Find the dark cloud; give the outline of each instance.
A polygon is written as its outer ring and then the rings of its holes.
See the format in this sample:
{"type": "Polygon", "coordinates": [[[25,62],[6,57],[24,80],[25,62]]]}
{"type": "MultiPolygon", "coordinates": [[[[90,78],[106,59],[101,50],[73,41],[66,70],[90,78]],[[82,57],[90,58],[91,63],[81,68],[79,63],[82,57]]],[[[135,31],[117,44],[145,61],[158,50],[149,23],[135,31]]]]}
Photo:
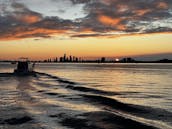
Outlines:
{"type": "Polygon", "coordinates": [[[14,39],[43,37],[44,38],[53,35],[67,34],[71,37],[77,37],[81,38],[86,37],[111,36],[116,34],[125,35],[139,34],[150,33],[155,33],[172,32],[172,0],[69,0],[74,4],[84,4],[84,11],[88,14],[86,17],[74,20],[65,20],[58,17],[45,17],[41,14],[33,11],[25,5],[20,3],[14,2],[10,5],[12,11],[8,11],[5,6],[0,5],[3,13],[0,16],[0,39],[14,39]]]}
{"type": "Polygon", "coordinates": [[[74,3],[72,4],[78,4],[85,3],[94,2],[96,0],[70,0],[74,3]]]}
{"type": "Polygon", "coordinates": [[[10,15],[19,22],[28,23],[28,24],[33,23],[35,23],[41,20],[42,19],[42,15],[38,13],[34,12],[30,10],[26,7],[25,6],[25,5],[17,3],[12,3],[12,5],[11,5],[14,10],[10,15]]]}
{"type": "Polygon", "coordinates": [[[160,27],[152,29],[147,29],[145,33],[149,33],[162,32],[168,32],[166,33],[171,32],[172,32],[172,28],[164,27],[160,27]]]}
{"type": "Polygon", "coordinates": [[[56,34],[63,34],[67,31],[71,30],[76,26],[75,23],[69,20],[64,20],[57,17],[44,17],[40,14],[32,11],[28,9],[25,5],[17,3],[13,3],[11,6],[14,11],[9,13],[6,12],[4,13],[8,15],[1,16],[3,15],[0,16],[0,40],[10,40],[26,38],[32,38],[39,37],[46,38],[56,34]]]}
{"type": "Polygon", "coordinates": [[[95,33],[89,33],[91,34],[88,33],[86,34],[76,34],[71,36],[71,37],[76,38],[76,37],[79,38],[77,37],[81,38],[94,37],[109,37],[110,35],[109,34],[105,34],[95,33]]]}
{"type": "MultiPolygon", "coordinates": [[[[95,31],[102,31],[102,32],[111,31],[136,32],[140,32],[141,34],[143,27],[144,29],[146,25],[154,24],[159,21],[159,26],[157,26],[157,28],[162,27],[161,23],[163,19],[169,19],[168,23],[172,23],[170,19],[172,15],[170,11],[169,10],[171,5],[171,1],[159,0],[126,0],[102,0],[100,1],[95,1],[91,3],[87,4],[86,9],[90,12],[88,16],[84,19],[82,23],[84,27],[90,27],[95,31]],[[140,26],[140,22],[141,22],[143,21],[145,22],[145,26],[140,26]]],[[[171,28],[172,27],[167,25],[165,28],[167,27],[171,28]]],[[[167,29],[163,30],[166,31],[166,30],[167,29]]]]}

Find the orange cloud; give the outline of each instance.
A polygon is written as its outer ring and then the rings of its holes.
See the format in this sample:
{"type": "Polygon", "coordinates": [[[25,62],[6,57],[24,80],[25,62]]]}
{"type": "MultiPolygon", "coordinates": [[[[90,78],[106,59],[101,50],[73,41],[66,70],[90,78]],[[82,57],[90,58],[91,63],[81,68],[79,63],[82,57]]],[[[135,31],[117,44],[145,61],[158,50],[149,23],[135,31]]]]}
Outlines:
{"type": "Polygon", "coordinates": [[[25,15],[27,16],[22,17],[22,21],[28,23],[34,23],[40,21],[42,19],[40,17],[31,15],[32,16],[28,15],[25,15]]]}
{"type": "Polygon", "coordinates": [[[90,28],[85,28],[80,30],[85,33],[90,33],[95,32],[90,28]]]}
{"type": "Polygon", "coordinates": [[[158,8],[163,9],[167,9],[168,7],[167,3],[163,2],[159,2],[157,5],[158,8]]]}
{"type": "Polygon", "coordinates": [[[139,9],[141,10],[136,10],[135,12],[138,16],[142,16],[147,13],[152,11],[150,10],[152,9],[139,9]]]}
{"type": "Polygon", "coordinates": [[[102,15],[98,17],[98,19],[101,23],[105,25],[112,26],[120,30],[125,30],[126,28],[126,26],[122,24],[121,23],[121,22],[123,18],[112,18],[108,16],[102,15]]]}
{"type": "Polygon", "coordinates": [[[74,4],[75,3],[79,2],[87,4],[85,11],[89,14],[87,16],[78,20],[71,20],[63,19],[57,16],[51,17],[53,16],[48,16],[44,17],[44,15],[27,8],[24,4],[17,3],[13,3],[12,7],[14,11],[9,13],[8,11],[3,13],[8,15],[0,16],[0,40],[4,39],[9,40],[20,39],[25,38],[50,37],[56,35],[66,34],[66,36],[71,37],[91,37],[91,36],[95,37],[116,35],[121,34],[121,35],[130,34],[134,35],[135,34],[149,33],[164,32],[168,32],[172,31],[170,24],[171,23],[170,19],[172,15],[171,14],[170,10],[169,10],[171,6],[169,1],[165,1],[161,0],[153,1],[148,2],[146,1],[131,0],[126,2],[126,0],[105,0],[95,1],[88,3],[89,0],[73,0],[74,4]],[[165,21],[164,25],[157,24],[165,21]]]}
{"type": "Polygon", "coordinates": [[[128,5],[121,4],[117,5],[118,11],[119,12],[124,12],[128,10],[129,10],[129,9],[128,5]]]}
{"type": "Polygon", "coordinates": [[[121,24],[116,27],[120,30],[124,30],[128,28],[124,25],[121,24]]]}
{"type": "Polygon", "coordinates": [[[67,31],[65,30],[55,30],[40,28],[32,28],[28,30],[26,30],[20,27],[19,27],[17,28],[16,28],[14,33],[11,33],[7,35],[0,37],[0,40],[14,40],[26,38],[30,38],[41,37],[47,37],[51,35],[58,34],[63,34],[67,31]]]}
{"type": "Polygon", "coordinates": [[[112,18],[108,16],[102,15],[98,17],[98,20],[102,23],[106,25],[110,25],[114,26],[119,24],[121,21],[121,19],[119,18],[112,18]]]}
{"type": "Polygon", "coordinates": [[[36,15],[28,14],[22,15],[24,14],[17,14],[19,15],[15,15],[14,18],[19,21],[21,22],[30,24],[35,23],[41,20],[41,17],[36,15]]]}

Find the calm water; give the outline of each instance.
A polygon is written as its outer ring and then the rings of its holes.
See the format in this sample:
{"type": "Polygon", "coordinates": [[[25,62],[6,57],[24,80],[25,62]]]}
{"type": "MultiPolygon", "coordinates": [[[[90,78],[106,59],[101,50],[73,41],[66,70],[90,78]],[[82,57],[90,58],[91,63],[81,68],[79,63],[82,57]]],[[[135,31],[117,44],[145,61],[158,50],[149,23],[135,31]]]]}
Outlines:
{"type": "MultiPolygon", "coordinates": [[[[39,72],[36,77],[18,77],[2,75],[0,77],[0,98],[1,96],[0,105],[0,128],[19,128],[18,124],[22,128],[31,128],[64,129],[68,128],[81,129],[132,129],[136,128],[141,129],[152,129],[156,128],[167,129],[171,129],[172,127],[172,64],[37,64],[35,71],[39,72]]],[[[12,72],[15,66],[15,65],[0,63],[0,73],[12,72]]]]}

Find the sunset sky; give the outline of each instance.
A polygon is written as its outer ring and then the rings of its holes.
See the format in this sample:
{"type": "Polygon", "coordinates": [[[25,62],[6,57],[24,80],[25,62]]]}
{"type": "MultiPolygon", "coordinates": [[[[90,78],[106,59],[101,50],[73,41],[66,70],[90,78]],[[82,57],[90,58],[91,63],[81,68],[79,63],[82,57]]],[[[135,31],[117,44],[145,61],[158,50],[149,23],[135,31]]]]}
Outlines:
{"type": "Polygon", "coordinates": [[[61,56],[65,53],[69,55],[74,55],[80,57],[102,57],[100,56],[119,58],[131,56],[148,56],[154,59],[155,57],[164,58],[164,55],[172,59],[172,0],[0,0],[0,59],[17,59],[20,57],[28,57],[31,59],[43,59],[57,57],[61,56]]]}

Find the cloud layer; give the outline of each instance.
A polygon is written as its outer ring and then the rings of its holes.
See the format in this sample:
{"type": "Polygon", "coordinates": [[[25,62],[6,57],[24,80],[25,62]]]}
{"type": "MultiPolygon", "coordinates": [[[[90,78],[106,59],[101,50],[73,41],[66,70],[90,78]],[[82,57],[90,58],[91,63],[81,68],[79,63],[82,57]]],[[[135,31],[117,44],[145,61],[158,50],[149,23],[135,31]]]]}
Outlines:
{"type": "MultiPolygon", "coordinates": [[[[64,14],[65,12],[69,13],[69,10],[61,10],[57,8],[57,16],[48,16],[43,13],[47,10],[42,9],[42,13],[36,11],[27,4],[26,0],[13,0],[13,2],[7,1],[4,4],[3,0],[0,0],[0,36],[0,40],[10,40],[28,38],[34,38],[41,37],[45,38],[53,36],[62,35],[66,35],[70,37],[77,37],[81,38],[86,37],[91,37],[104,36],[109,37],[125,35],[144,34],[151,33],[155,33],[172,32],[172,0],[64,0],[63,5],[69,7],[69,3],[76,6],[70,10],[74,12],[78,9],[83,12],[76,13],[76,16],[71,17],[68,19],[63,19],[59,13],[64,14]]],[[[59,0],[49,0],[50,3],[54,3],[58,4],[59,0]]],[[[42,4],[41,3],[33,1],[34,7],[38,4],[42,4]]]]}

